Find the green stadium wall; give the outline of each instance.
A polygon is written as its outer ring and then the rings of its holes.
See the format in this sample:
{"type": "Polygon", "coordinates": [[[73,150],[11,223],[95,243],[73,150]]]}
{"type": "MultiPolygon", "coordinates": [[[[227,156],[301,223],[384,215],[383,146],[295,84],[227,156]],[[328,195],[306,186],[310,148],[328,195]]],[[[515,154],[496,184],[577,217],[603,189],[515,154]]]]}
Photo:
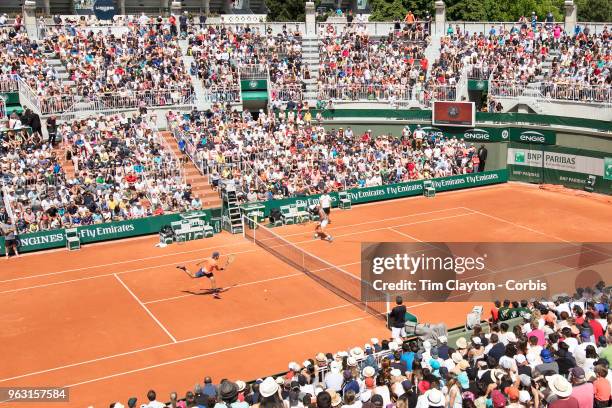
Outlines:
{"type": "MultiPolygon", "coordinates": [[[[414,181],[373,187],[357,188],[346,190],[351,201],[355,205],[378,201],[388,200],[423,195],[423,180],[414,181]]],[[[485,172],[439,178],[431,180],[437,192],[456,190],[508,182],[508,173],[506,169],[485,171],[485,172]]],[[[269,215],[272,208],[295,204],[304,204],[309,205],[318,203],[319,195],[297,197],[242,205],[244,212],[248,213],[253,210],[259,210],[263,205],[265,218],[269,215]]],[[[333,207],[337,207],[339,202],[337,193],[330,193],[333,207]]]]}
{"type": "MultiPolygon", "coordinates": [[[[177,213],[151,217],[141,218],[115,222],[76,227],[82,244],[129,238],[144,235],[157,234],[163,226],[168,225],[172,222],[181,220],[182,214],[177,213]]],[[[42,231],[33,233],[21,234],[18,236],[19,242],[19,251],[23,253],[64,247],[66,246],[65,233],[65,229],[57,229],[59,230],[42,231]]],[[[205,209],[206,217],[208,221],[213,217],[220,215],[220,209],[205,209]]],[[[5,241],[4,237],[0,237],[0,255],[5,255],[5,241]]],[[[189,215],[189,213],[185,213],[182,215],[189,215]]]]}

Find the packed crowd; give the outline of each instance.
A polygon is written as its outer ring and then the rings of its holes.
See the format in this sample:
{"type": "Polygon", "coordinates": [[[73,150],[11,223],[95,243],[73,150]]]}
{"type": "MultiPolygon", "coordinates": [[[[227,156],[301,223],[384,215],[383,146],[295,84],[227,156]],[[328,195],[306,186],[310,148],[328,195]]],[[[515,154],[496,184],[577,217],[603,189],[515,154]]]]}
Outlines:
{"type": "Polygon", "coordinates": [[[239,86],[238,81],[241,69],[245,69],[247,79],[249,68],[256,70],[268,67],[272,84],[281,85],[294,84],[300,86],[303,75],[301,44],[301,33],[284,26],[281,33],[273,34],[272,29],[262,30],[258,27],[252,28],[248,25],[242,25],[235,28],[227,26],[210,26],[192,29],[188,37],[189,46],[187,50],[187,55],[193,55],[195,60],[190,68],[192,74],[198,76],[203,81],[205,88],[214,90],[218,89],[219,96],[216,100],[222,100],[221,90],[237,90],[239,86]]]}
{"type": "Polygon", "coordinates": [[[566,99],[580,101],[612,101],[612,57],[611,33],[606,26],[601,33],[591,33],[589,29],[577,26],[573,36],[565,36],[561,38],[559,49],[561,53],[553,58],[551,69],[545,73],[544,84],[541,90],[544,95],[554,97],[558,99],[566,99]]]}
{"type": "Polygon", "coordinates": [[[51,141],[42,140],[39,132],[30,133],[25,129],[14,128],[3,133],[0,145],[0,158],[4,200],[13,214],[16,232],[21,233],[91,224],[142,217],[192,209],[201,209],[202,202],[192,195],[190,186],[185,184],[180,165],[156,128],[155,116],[134,114],[131,118],[123,114],[109,117],[92,117],[49,129],[63,145],[64,149],[55,149],[51,141]],[[67,157],[61,157],[64,151],[67,157]]]}
{"type": "Polygon", "coordinates": [[[23,26],[0,31],[0,73],[6,80],[10,74],[17,74],[26,82],[40,102],[40,108],[43,113],[61,112],[72,107],[79,99],[74,96],[96,98],[107,107],[137,107],[142,101],[150,106],[174,105],[187,98],[192,92],[191,80],[183,64],[181,51],[178,46],[176,26],[165,19],[157,20],[146,18],[146,22],[137,20],[131,22],[118,31],[112,33],[110,28],[94,30],[80,20],[76,22],[63,21],[59,24],[43,26],[44,39],[39,41],[30,40],[23,26]],[[49,64],[49,58],[60,58],[69,78],[63,78],[56,66],[49,64]]]}
{"type": "Polygon", "coordinates": [[[121,97],[155,94],[156,91],[171,91],[182,93],[191,92],[191,83],[182,61],[181,51],[168,23],[161,23],[153,25],[134,25],[129,27],[120,35],[102,30],[94,31],[72,25],[50,27],[43,43],[45,51],[60,58],[68,73],[70,82],[28,81],[38,94],[45,96],[49,104],[60,103],[59,111],[66,107],[61,99],[63,95],[97,96],[111,94],[121,97]]]}
{"type": "Polygon", "coordinates": [[[247,111],[241,113],[216,107],[206,112],[194,112],[190,115],[169,115],[168,120],[178,137],[190,146],[192,158],[205,169],[209,169],[217,179],[234,179],[237,185],[241,185],[245,201],[259,201],[294,196],[315,194],[328,190],[373,186],[484,171],[486,152],[484,157],[475,146],[462,140],[446,138],[427,133],[418,126],[412,131],[407,125],[400,138],[389,135],[374,135],[371,130],[358,135],[350,128],[327,131],[314,121],[309,111],[282,113],[278,116],[261,111],[254,115],[247,111]],[[238,163],[246,163],[251,171],[240,171],[238,163]]]}
{"type": "Polygon", "coordinates": [[[416,85],[425,83],[428,62],[424,55],[428,35],[420,29],[422,41],[416,41],[413,35],[413,27],[416,23],[406,24],[410,29],[392,29],[388,35],[376,39],[369,35],[364,25],[345,26],[340,32],[330,23],[322,35],[319,47],[320,53],[319,90],[321,99],[411,99],[416,85]]]}
{"type": "MultiPolygon", "coordinates": [[[[234,27],[197,24],[183,16],[151,18],[143,15],[118,21],[116,29],[97,27],[87,18],[64,20],[56,16],[51,23],[42,25],[43,41],[31,41],[19,19],[0,30],[0,74],[5,84],[10,74],[18,74],[24,79],[39,99],[42,113],[60,112],[68,109],[81,99],[94,96],[106,107],[124,106],[135,107],[142,103],[153,106],[176,105],[188,100],[193,92],[189,73],[200,78],[212,101],[238,101],[240,70],[247,79],[250,71],[270,72],[273,100],[301,100],[305,80],[314,76],[303,62],[301,41],[302,33],[287,25],[275,34],[272,29],[239,25],[234,27]],[[177,42],[181,35],[185,35],[189,43],[187,54],[195,56],[191,67],[183,67],[182,52],[177,42]],[[68,73],[67,79],[47,58],[59,57],[68,73]]],[[[430,20],[418,21],[409,13],[402,23],[398,21],[387,35],[380,37],[369,36],[365,23],[359,21],[342,26],[324,24],[320,26],[320,66],[318,76],[319,100],[383,100],[396,101],[417,100],[427,106],[432,99],[447,100],[456,98],[455,87],[463,70],[469,68],[468,77],[494,81],[494,86],[513,95],[528,83],[540,82],[542,94],[551,98],[584,101],[610,101],[612,79],[610,53],[610,32],[607,26],[595,33],[579,25],[573,33],[565,32],[560,24],[524,18],[512,26],[491,26],[488,32],[465,32],[458,26],[450,26],[441,41],[440,56],[436,61],[429,61],[423,56],[429,40],[430,20]]]]}
{"type": "MultiPolygon", "coordinates": [[[[451,344],[445,335],[423,341],[411,339],[381,340],[374,338],[363,347],[358,346],[334,353],[320,353],[302,363],[290,362],[287,374],[257,380],[252,383],[223,379],[216,385],[210,376],[185,394],[184,400],[178,400],[177,393],[173,392],[167,405],[158,401],[155,391],[151,390],[141,408],[184,407],[221,408],[225,407],[238,408],[258,407],[277,408],[503,408],[601,408],[611,406],[612,370],[612,319],[609,288],[605,289],[602,281],[595,290],[580,290],[573,298],[560,298],[555,301],[507,302],[492,309],[489,330],[478,324],[451,344]],[[513,328],[506,322],[514,317],[513,328]]],[[[128,407],[137,407],[138,399],[129,398],[128,407]]],[[[110,407],[123,408],[124,404],[117,402],[110,407]]],[[[404,310],[399,299],[397,309],[404,310]]]]}

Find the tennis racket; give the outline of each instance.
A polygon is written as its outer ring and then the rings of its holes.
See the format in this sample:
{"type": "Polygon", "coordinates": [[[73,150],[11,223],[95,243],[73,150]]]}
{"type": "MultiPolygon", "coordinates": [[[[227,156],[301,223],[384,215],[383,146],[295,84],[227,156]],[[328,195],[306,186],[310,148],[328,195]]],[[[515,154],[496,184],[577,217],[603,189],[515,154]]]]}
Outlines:
{"type": "Polygon", "coordinates": [[[229,265],[235,261],[236,257],[234,254],[229,254],[227,258],[224,266],[223,269],[226,269],[229,265]]]}

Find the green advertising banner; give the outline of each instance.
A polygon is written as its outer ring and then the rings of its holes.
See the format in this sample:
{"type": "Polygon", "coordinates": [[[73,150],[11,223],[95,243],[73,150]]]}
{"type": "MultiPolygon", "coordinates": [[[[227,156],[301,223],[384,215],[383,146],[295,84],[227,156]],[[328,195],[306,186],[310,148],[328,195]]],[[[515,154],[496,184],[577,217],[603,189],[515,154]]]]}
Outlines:
{"type": "Polygon", "coordinates": [[[570,188],[583,189],[612,195],[612,161],[600,152],[555,146],[532,145],[512,143],[508,150],[507,160],[510,180],[521,181],[535,183],[560,184],[570,188]]]}
{"type": "MultiPolygon", "coordinates": [[[[90,243],[158,233],[162,227],[180,219],[184,216],[189,215],[189,213],[181,214],[170,214],[152,217],[134,219],[110,223],[92,225],[77,227],[78,234],[82,243],[90,243]]],[[[65,232],[64,228],[59,230],[45,231],[18,235],[20,252],[30,252],[39,250],[66,247],[65,232]]],[[[0,238],[0,256],[5,254],[4,238],[0,238]]],[[[206,219],[211,220],[212,211],[209,209],[205,209],[206,219]]]]}
{"type": "Polygon", "coordinates": [[[267,90],[267,80],[263,79],[255,80],[257,79],[254,79],[250,80],[242,80],[241,83],[241,90],[246,91],[267,90]]]}
{"type": "Polygon", "coordinates": [[[514,142],[535,144],[556,145],[556,132],[551,130],[532,130],[517,128],[509,128],[509,137],[510,141],[514,142]]]}
{"type": "Polygon", "coordinates": [[[487,80],[468,79],[468,91],[488,91],[488,85],[489,81],[487,80]]]}
{"type": "MultiPolygon", "coordinates": [[[[360,204],[377,201],[395,199],[405,197],[421,195],[423,192],[423,180],[372,187],[350,189],[346,191],[353,204],[360,204]]],[[[487,185],[507,182],[508,178],[508,173],[506,169],[503,169],[471,174],[453,176],[431,180],[437,191],[446,191],[487,185]]],[[[247,211],[252,207],[265,207],[263,211],[266,218],[269,214],[271,209],[294,204],[305,204],[307,205],[318,204],[319,195],[289,198],[281,200],[274,200],[258,203],[246,204],[242,206],[243,210],[247,211]]],[[[337,193],[331,193],[332,203],[332,207],[337,207],[338,201],[337,193]]]]}
{"type": "MultiPolygon", "coordinates": [[[[490,128],[486,127],[480,128],[473,128],[465,129],[429,126],[422,126],[421,129],[426,133],[427,137],[444,137],[461,139],[473,143],[485,143],[504,142],[509,141],[509,130],[506,128],[490,128]]],[[[417,125],[408,125],[413,132],[417,127],[417,125]]]]}

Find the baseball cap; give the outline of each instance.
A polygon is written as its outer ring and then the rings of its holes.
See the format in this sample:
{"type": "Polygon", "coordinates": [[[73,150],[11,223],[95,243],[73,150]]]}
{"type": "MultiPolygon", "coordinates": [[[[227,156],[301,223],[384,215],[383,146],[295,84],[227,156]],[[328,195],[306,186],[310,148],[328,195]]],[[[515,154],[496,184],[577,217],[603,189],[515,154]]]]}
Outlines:
{"type": "Polygon", "coordinates": [[[571,377],[573,378],[580,379],[584,379],[585,377],[585,371],[580,367],[573,367],[570,371],[571,377]]]}

